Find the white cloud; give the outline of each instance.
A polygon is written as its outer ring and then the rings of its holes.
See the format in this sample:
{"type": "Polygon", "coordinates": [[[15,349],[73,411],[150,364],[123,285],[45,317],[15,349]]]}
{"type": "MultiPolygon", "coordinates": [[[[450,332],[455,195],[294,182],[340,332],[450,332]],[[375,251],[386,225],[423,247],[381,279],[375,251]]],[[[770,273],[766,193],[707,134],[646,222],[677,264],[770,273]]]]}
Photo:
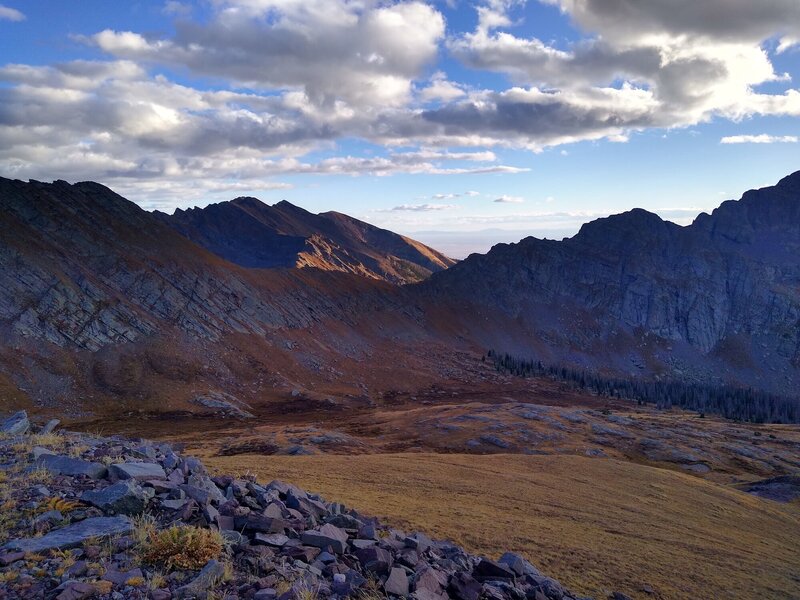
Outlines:
{"type": "Polygon", "coordinates": [[[176,0],[167,0],[162,8],[162,12],[167,15],[179,17],[188,17],[192,12],[192,7],[190,4],[176,0]]]}
{"type": "Polygon", "coordinates": [[[0,20],[6,20],[14,22],[19,22],[25,20],[26,16],[20,11],[16,9],[0,4],[0,20]]]}
{"type": "Polygon", "coordinates": [[[748,0],[675,0],[637,3],[626,0],[542,0],[558,6],[585,37],[573,43],[557,43],[514,34],[513,12],[524,0],[478,0],[476,29],[445,40],[445,18],[432,5],[414,0],[212,0],[202,20],[184,11],[187,3],[170,0],[162,8],[178,18],[173,36],[107,30],[80,39],[111,55],[107,61],[70,61],[47,66],[0,65],[0,170],[15,177],[97,179],[132,190],[157,181],[166,188],[192,194],[193,178],[221,182],[215,193],[236,180],[255,186],[286,185],[279,179],[289,175],[387,176],[400,173],[446,175],[526,172],[525,166],[501,164],[494,150],[507,147],[533,151],[588,140],[626,141],[635,131],[687,127],[714,119],[740,120],[755,115],[800,116],[800,91],[772,67],[772,53],[787,52],[800,37],[799,1],[790,0],[755,3],[748,0]],[[443,49],[470,68],[500,73],[512,80],[511,86],[485,90],[454,80],[436,64],[443,49]],[[335,152],[340,140],[363,140],[386,148],[377,155],[343,156],[321,160],[307,158],[311,151],[335,152]],[[177,70],[186,82],[197,76],[209,89],[178,83],[156,72],[177,70]]]}
{"type": "Polygon", "coordinates": [[[147,38],[134,32],[106,30],[82,39],[117,57],[185,67],[197,74],[214,76],[259,88],[300,89],[315,105],[328,106],[340,100],[356,106],[400,106],[410,99],[413,80],[436,58],[439,42],[444,34],[444,19],[438,11],[420,1],[382,4],[352,0],[217,0],[217,11],[209,22],[178,22],[174,39],[147,38]]]}
{"type": "Polygon", "coordinates": [[[760,134],[758,135],[736,135],[723,137],[719,142],[723,144],[762,144],[785,143],[797,143],[799,139],[798,136],[793,136],[789,135],[785,136],[776,136],[765,134],[760,134]]]}
{"type": "Polygon", "coordinates": [[[516,196],[503,195],[493,200],[493,202],[498,203],[512,203],[517,204],[525,202],[524,198],[516,196]]]}
{"type": "Polygon", "coordinates": [[[428,212],[452,210],[460,207],[456,205],[450,204],[429,204],[417,204],[413,205],[407,204],[396,206],[388,210],[395,212],[428,212]]]}
{"type": "Polygon", "coordinates": [[[776,54],[780,55],[786,52],[791,49],[796,48],[800,43],[800,38],[786,36],[781,38],[777,47],[776,48],[776,54]]]}
{"type": "Polygon", "coordinates": [[[441,101],[447,102],[464,97],[466,93],[463,86],[457,84],[447,80],[446,75],[440,71],[432,75],[429,85],[420,91],[419,96],[424,102],[441,101]]]}

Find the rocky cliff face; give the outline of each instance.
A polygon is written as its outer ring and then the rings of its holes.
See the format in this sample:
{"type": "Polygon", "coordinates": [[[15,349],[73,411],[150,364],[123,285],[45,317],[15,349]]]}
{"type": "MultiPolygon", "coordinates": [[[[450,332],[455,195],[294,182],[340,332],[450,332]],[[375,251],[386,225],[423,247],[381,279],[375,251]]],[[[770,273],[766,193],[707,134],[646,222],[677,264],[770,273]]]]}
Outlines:
{"type": "MultiPolygon", "coordinates": [[[[191,405],[193,397],[211,392],[229,392],[241,385],[249,395],[265,386],[291,386],[310,369],[318,372],[325,360],[294,354],[293,334],[330,321],[347,329],[358,316],[396,305],[391,284],[348,274],[307,269],[258,270],[241,268],[199,247],[145,211],[99,184],[55,182],[51,184],[0,179],[0,393],[4,397],[26,396],[41,404],[58,405],[62,411],[73,404],[78,412],[119,399],[158,410],[191,405]],[[297,375],[274,375],[279,368],[291,371],[294,362],[297,375]]],[[[327,356],[349,351],[349,346],[339,344],[327,356]]]]}
{"type": "Polygon", "coordinates": [[[603,363],[603,347],[607,357],[624,353],[635,355],[634,363],[655,359],[663,367],[678,355],[679,346],[703,356],[719,358],[730,368],[745,374],[742,379],[780,386],[795,381],[800,356],[800,171],[771,187],[747,192],[740,201],[727,201],[710,215],[700,215],[692,225],[682,228],[640,208],[586,224],[574,238],[556,241],[527,238],[516,244],[500,244],[485,255],[473,255],[446,273],[435,275],[425,288],[435,296],[458,299],[523,321],[561,350],[560,356],[579,363],[591,354],[590,367],[603,363]],[[664,341],[656,355],[645,356],[629,342],[618,347],[619,336],[625,333],[651,336],[664,341]]]}
{"type": "Polygon", "coordinates": [[[198,209],[178,210],[172,215],[155,213],[160,220],[188,238],[225,259],[245,267],[263,268],[284,267],[314,267],[319,269],[346,272],[397,283],[417,282],[454,264],[453,260],[418,242],[339,213],[331,212],[316,215],[285,201],[269,206],[254,198],[244,197],[198,209]]]}
{"type": "Polygon", "coordinates": [[[445,261],[414,242],[335,213],[314,216],[288,204],[276,208],[246,199],[191,214],[207,245],[220,244],[215,255],[156,217],[97,183],[27,183],[0,178],[0,396],[24,396],[55,405],[69,400],[84,408],[117,398],[154,410],[177,406],[196,411],[197,398],[224,392],[246,402],[293,391],[299,384],[355,399],[394,386],[427,385],[462,369],[464,358],[491,349],[607,373],[721,382],[795,394],[800,378],[800,173],[772,187],[751,192],[682,228],[639,209],[588,224],[575,237],[559,242],[528,238],[517,244],[499,245],[485,256],[475,255],[417,285],[395,286],[381,279],[400,279],[412,256],[414,268],[431,269],[445,261]],[[266,260],[277,247],[302,268],[280,269],[245,268],[222,258],[241,251],[240,262],[266,260]],[[218,210],[245,214],[229,221],[218,210]],[[354,249],[343,252],[345,238],[354,249]]]}
{"type": "MultiPolygon", "coordinates": [[[[336,287],[323,276],[316,279],[304,278],[290,272],[272,272],[268,277],[236,267],[190,242],[150,214],[101,185],[89,182],[70,185],[61,181],[49,184],[0,179],[0,319],[13,334],[43,339],[61,346],[73,346],[93,351],[110,344],[129,342],[170,325],[197,337],[212,340],[232,332],[262,334],[275,327],[304,327],[324,317],[345,318],[346,307],[337,296],[336,287]]],[[[346,295],[352,297],[360,282],[348,278],[346,295]]]]}

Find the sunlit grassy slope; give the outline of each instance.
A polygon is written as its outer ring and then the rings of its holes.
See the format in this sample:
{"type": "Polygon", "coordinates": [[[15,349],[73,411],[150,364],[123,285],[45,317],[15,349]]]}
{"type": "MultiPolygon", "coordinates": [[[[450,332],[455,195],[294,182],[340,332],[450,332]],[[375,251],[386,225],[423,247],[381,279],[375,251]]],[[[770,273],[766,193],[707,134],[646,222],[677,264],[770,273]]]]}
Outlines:
{"type": "Polygon", "coordinates": [[[626,462],[570,456],[392,454],[386,455],[287,457],[242,456],[206,459],[212,467],[231,472],[253,471],[263,480],[282,478],[405,528],[421,529],[436,537],[453,539],[473,551],[495,556],[505,550],[516,550],[573,590],[603,598],[609,590],[622,591],[636,598],[800,598],[800,512],[797,505],[786,506],[766,501],[688,475],[626,462]],[[644,594],[643,586],[650,586],[656,594],[644,594]]]}

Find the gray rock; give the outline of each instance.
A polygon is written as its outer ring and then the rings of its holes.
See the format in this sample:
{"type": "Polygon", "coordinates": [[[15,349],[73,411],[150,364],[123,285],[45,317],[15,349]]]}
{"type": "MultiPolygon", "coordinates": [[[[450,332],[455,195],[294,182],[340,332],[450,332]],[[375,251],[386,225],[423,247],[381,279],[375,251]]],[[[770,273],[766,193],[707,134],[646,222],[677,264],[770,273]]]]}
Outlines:
{"type": "Polygon", "coordinates": [[[364,525],[361,521],[347,514],[338,514],[327,518],[326,522],[343,529],[359,530],[364,525]]]}
{"type": "Polygon", "coordinates": [[[248,405],[237,398],[225,392],[211,391],[206,394],[195,397],[192,401],[192,403],[211,409],[223,415],[228,415],[243,418],[252,418],[255,416],[242,407],[250,408],[248,405]]]}
{"type": "Polygon", "coordinates": [[[406,572],[403,568],[392,568],[388,577],[384,584],[384,589],[387,594],[404,597],[409,594],[409,581],[406,572]]]}
{"type": "Polygon", "coordinates": [[[176,598],[192,598],[203,595],[220,582],[224,576],[225,568],[223,564],[216,560],[210,560],[195,578],[188,584],[180,588],[176,592],[176,598]]]}
{"type": "Polygon", "coordinates": [[[56,596],[56,600],[85,600],[95,596],[97,592],[95,587],[88,583],[77,581],[68,581],[63,584],[56,590],[61,592],[56,596]]]}
{"type": "Polygon", "coordinates": [[[55,429],[60,423],[60,419],[51,419],[44,425],[39,433],[44,435],[52,433],[55,429]]]}
{"type": "Polygon", "coordinates": [[[90,490],[82,493],[81,500],[99,508],[105,512],[110,512],[128,515],[137,515],[143,512],[147,504],[147,497],[142,488],[132,480],[124,480],[98,491],[90,490]]]}
{"type": "Polygon", "coordinates": [[[448,587],[448,592],[450,597],[456,600],[479,600],[483,586],[470,575],[462,572],[453,576],[450,580],[448,587]]]}
{"type": "Polygon", "coordinates": [[[84,475],[94,479],[102,479],[106,477],[108,470],[104,465],[79,459],[73,458],[68,456],[43,454],[39,458],[36,462],[36,464],[56,475],[79,476],[84,475]]]}
{"type": "Polygon", "coordinates": [[[497,563],[483,557],[474,569],[473,576],[479,581],[504,580],[515,580],[515,574],[513,570],[504,564],[497,563]]]}
{"type": "Polygon", "coordinates": [[[303,544],[320,548],[326,548],[330,546],[336,554],[340,554],[344,553],[347,543],[348,536],[345,531],[331,524],[325,524],[317,530],[305,531],[301,537],[303,544]]]}
{"type": "Polygon", "coordinates": [[[171,510],[179,510],[183,508],[189,500],[186,497],[181,499],[169,499],[161,501],[160,505],[164,508],[171,510]]]}
{"type": "Polygon", "coordinates": [[[261,544],[279,547],[283,546],[290,540],[285,534],[272,534],[256,533],[254,536],[254,541],[261,544]]]}
{"type": "Polygon", "coordinates": [[[56,453],[49,449],[39,446],[32,448],[31,455],[35,463],[41,456],[48,455],[56,455],[56,453]]]}
{"type": "Polygon", "coordinates": [[[356,550],[356,555],[365,570],[375,573],[388,573],[393,561],[390,552],[382,548],[374,546],[356,550]]]}
{"type": "Polygon", "coordinates": [[[50,510],[36,517],[33,521],[34,529],[37,529],[44,525],[57,525],[63,522],[64,518],[63,514],[57,510],[50,510]]]}
{"type": "Polygon", "coordinates": [[[187,480],[187,484],[196,488],[201,489],[208,493],[210,502],[213,502],[219,505],[224,503],[227,500],[224,494],[208,476],[201,474],[192,474],[187,480]]]}
{"type": "Polygon", "coordinates": [[[113,479],[124,480],[133,479],[137,480],[160,479],[166,479],[167,476],[162,466],[155,463],[144,463],[129,462],[113,464],[108,468],[109,476],[113,479]]]}
{"type": "Polygon", "coordinates": [[[110,536],[130,534],[133,530],[133,524],[127,516],[116,516],[114,517],[95,517],[86,519],[59,529],[54,530],[39,538],[15,539],[5,544],[2,548],[12,550],[19,550],[27,552],[39,552],[54,549],[66,549],[79,546],[85,541],[92,538],[102,539],[110,536]]]}
{"type": "Polygon", "coordinates": [[[26,411],[22,410],[5,419],[0,425],[0,432],[10,435],[19,435],[27,433],[30,428],[30,423],[26,411]]]}

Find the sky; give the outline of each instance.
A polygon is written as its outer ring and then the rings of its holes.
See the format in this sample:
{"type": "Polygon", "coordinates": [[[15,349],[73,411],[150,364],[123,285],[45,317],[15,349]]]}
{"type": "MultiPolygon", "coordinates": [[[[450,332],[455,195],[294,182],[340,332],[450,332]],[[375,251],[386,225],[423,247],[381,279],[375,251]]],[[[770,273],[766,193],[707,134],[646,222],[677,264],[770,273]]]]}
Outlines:
{"type": "Polygon", "coordinates": [[[346,0],[157,0],[118,2],[107,0],[0,0],[0,176],[25,179],[101,182],[145,208],[169,211],[250,195],[271,204],[284,199],[314,212],[336,210],[420,239],[457,258],[530,235],[555,239],[574,234],[584,221],[641,206],[681,225],[750,189],[771,185],[800,166],[800,0],[442,0],[438,1],[346,0]]]}

